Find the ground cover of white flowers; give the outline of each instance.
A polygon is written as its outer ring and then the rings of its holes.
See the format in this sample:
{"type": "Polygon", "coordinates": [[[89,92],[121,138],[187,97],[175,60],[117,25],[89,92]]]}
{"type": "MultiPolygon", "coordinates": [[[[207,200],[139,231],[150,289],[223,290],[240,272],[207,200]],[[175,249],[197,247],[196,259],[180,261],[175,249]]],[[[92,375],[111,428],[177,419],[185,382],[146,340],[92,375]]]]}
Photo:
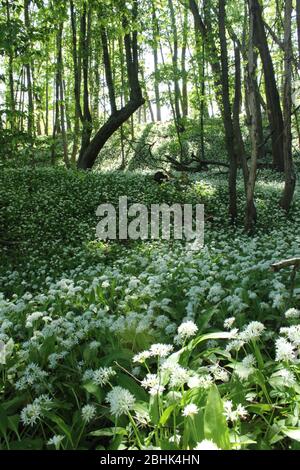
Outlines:
{"type": "MultiPolygon", "coordinates": [[[[189,187],[172,181],[157,186],[150,176],[121,173],[87,174],[57,169],[4,170],[0,178],[1,259],[0,278],[0,449],[300,449],[300,278],[291,286],[289,269],[274,273],[269,269],[272,263],[288,257],[300,256],[300,221],[299,192],[288,220],[277,208],[282,185],[277,175],[267,172],[260,173],[257,189],[258,228],[253,238],[243,234],[242,228],[231,228],[227,222],[227,190],[225,177],[196,175],[189,187]],[[103,202],[117,203],[119,195],[127,195],[130,202],[204,202],[207,218],[204,248],[197,252],[188,251],[180,242],[101,243],[95,241],[96,207],[103,202]]],[[[239,197],[241,209],[243,189],[240,181],[239,197]]]]}

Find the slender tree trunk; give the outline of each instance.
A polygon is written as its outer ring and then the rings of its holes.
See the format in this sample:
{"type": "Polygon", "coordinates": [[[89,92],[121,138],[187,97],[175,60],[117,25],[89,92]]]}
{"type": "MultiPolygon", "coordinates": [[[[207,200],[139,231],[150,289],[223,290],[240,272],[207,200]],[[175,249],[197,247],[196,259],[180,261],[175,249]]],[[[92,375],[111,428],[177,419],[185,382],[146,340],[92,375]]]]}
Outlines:
{"type": "Polygon", "coordinates": [[[287,211],[289,210],[292,202],[295,189],[296,178],[292,155],[292,138],[291,125],[292,103],[291,94],[292,96],[291,78],[292,72],[292,37],[291,28],[292,4],[292,0],[285,0],[284,36],[284,81],[283,104],[284,126],[284,137],[283,141],[285,181],[284,191],[280,202],[280,206],[287,211]]]}
{"type": "Polygon", "coordinates": [[[81,18],[81,32],[80,36],[82,56],[83,82],[83,123],[80,154],[79,157],[79,161],[82,159],[84,154],[90,143],[91,136],[92,132],[92,118],[90,110],[89,101],[89,60],[90,50],[91,28],[91,6],[87,6],[87,2],[84,1],[82,17],[81,18]]]}
{"type": "Polygon", "coordinates": [[[80,95],[81,87],[81,58],[80,61],[78,56],[77,37],[77,30],[75,10],[74,4],[73,0],[70,0],[70,15],[72,35],[72,52],[73,62],[74,84],[75,110],[74,132],[72,153],[71,157],[71,161],[73,166],[75,165],[78,151],[79,144],[80,122],[83,122],[83,115],[81,105],[80,95]]]}
{"type": "Polygon", "coordinates": [[[248,94],[250,117],[250,129],[252,149],[251,156],[251,162],[247,187],[246,196],[245,228],[247,232],[252,232],[256,220],[256,210],[254,202],[254,194],[256,178],[258,155],[259,157],[259,131],[257,111],[256,76],[256,62],[254,54],[254,15],[253,0],[249,0],[249,42],[248,65],[248,94]]]}
{"type": "MultiPolygon", "coordinates": [[[[31,67],[29,59],[25,65],[27,77],[27,81],[28,103],[28,134],[33,137],[34,134],[34,110],[33,93],[32,76],[32,72],[31,67]]],[[[29,7],[32,0],[24,0],[24,15],[25,27],[28,34],[30,34],[30,22],[29,7]]]]}
{"type": "Polygon", "coordinates": [[[159,27],[158,22],[156,14],[156,8],[154,0],[152,0],[152,20],[153,42],[153,48],[154,70],[154,88],[156,108],[156,117],[157,121],[161,121],[161,114],[160,93],[160,89],[159,85],[160,83],[159,79],[158,66],[158,47],[159,27]]]}
{"type": "Polygon", "coordinates": [[[258,48],[262,62],[264,73],[267,105],[270,128],[272,135],[272,146],[273,164],[278,170],[283,171],[284,167],[283,152],[283,119],[279,95],[277,87],[272,59],[268,45],[267,38],[262,15],[262,8],[259,0],[254,0],[252,3],[254,22],[254,30],[255,46],[258,48]]]}
{"type": "Polygon", "coordinates": [[[247,159],[244,145],[243,138],[240,125],[240,119],[241,101],[242,97],[241,92],[241,71],[240,54],[240,50],[237,44],[234,44],[235,66],[235,88],[233,108],[233,125],[235,137],[235,151],[239,158],[243,173],[245,190],[247,187],[249,176],[249,171],[247,163],[247,159]]]}
{"type": "Polygon", "coordinates": [[[176,20],[175,12],[173,2],[173,0],[168,0],[168,5],[169,5],[171,21],[173,33],[173,44],[171,45],[172,51],[172,61],[174,81],[174,102],[177,125],[181,133],[184,129],[182,123],[181,109],[180,105],[181,99],[181,93],[179,84],[178,55],[178,34],[176,20]]]}
{"type": "Polygon", "coordinates": [[[296,0],[296,13],[297,29],[298,47],[298,67],[300,70],[300,0],[296,0]]]}
{"type": "Polygon", "coordinates": [[[237,216],[237,199],[236,190],[237,168],[237,160],[234,148],[235,137],[231,113],[231,108],[229,94],[228,60],[225,23],[226,19],[226,9],[225,11],[226,0],[219,0],[218,22],[221,51],[221,72],[222,94],[222,110],[225,132],[226,146],[229,158],[229,212],[232,222],[234,222],[237,216]]]}
{"type": "Polygon", "coordinates": [[[186,8],[184,11],[183,28],[182,49],[181,62],[182,84],[182,113],[184,117],[188,117],[188,73],[186,69],[186,54],[187,50],[188,32],[188,11],[186,8]]]}
{"type": "MultiPolygon", "coordinates": [[[[15,111],[16,111],[14,91],[14,79],[13,75],[14,63],[14,52],[13,45],[9,43],[9,49],[8,68],[9,88],[10,104],[9,102],[10,112],[10,118],[9,118],[11,130],[13,133],[15,129],[15,111]]],[[[8,0],[6,2],[6,13],[7,27],[10,28],[11,17],[10,14],[10,5],[8,0]]]]}
{"type": "Polygon", "coordinates": [[[63,147],[64,163],[68,169],[70,165],[68,154],[68,145],[66,129],[65,124],[66,120],[65,111],[65,100],[64,91],[63,68],[62,43],[63,25],[63,21],[59,25],[57,35],[57,68],[58,72],[59,94],[60,115],[61,121],[61,130],[63,147]]]}

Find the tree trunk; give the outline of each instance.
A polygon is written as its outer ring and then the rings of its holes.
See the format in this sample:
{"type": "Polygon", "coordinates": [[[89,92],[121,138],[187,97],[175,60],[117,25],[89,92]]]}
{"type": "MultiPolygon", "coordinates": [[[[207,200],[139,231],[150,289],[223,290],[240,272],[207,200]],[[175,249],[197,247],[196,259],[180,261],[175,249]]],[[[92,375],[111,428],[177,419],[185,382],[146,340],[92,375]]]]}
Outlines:
{"type": "Polygon", "coordinates": [[[283,142],[285,181],[285,185],[283,194],[280,202],[280,206],[287,211],[289,210],[292,202],[295,189],[296,178],[292,155],[292,139],[291,124],[292,104],[292,100],[291,96],[292,92],[291,82],[292,68],[292,39],[291,27],[292,5],[292,0],[285,0],[284,36],[284,81],[283,104],[284,126],[284,137],[283,142]]]}
{"type": "Polygon", "coordinates": [[[255,46],[258,48],[262,62],[264,73],[266,95],[268,116],[270,125],[270,130],[272,134],[272,146],[273,164],[278,170],[283,171],[284,167],[283,152],[283,119],[279,95],[276,83],[273,64],[267,40],[262,14],[262,8],[259,0],[255,0],[251,3],[253,8],[254,28],[254,34],[255,46]]]}
{"type": "MultiPolygon", "coordinates": [[[[28,134],[32,137],[34,134],[34,109],[33,94],[32,75],[30,62],[29,60],[25,65],[27,77],[27,81],[28,103],[28,134]]],[[[24,20],[25,28],[28,34],[30,34],[30,24],[29,7],[32,0],[24,0],[24,20]]],[[[29,48],[31,47],[29,44],[29,48]]]]}
{"type": "Polygon", "coordinates": [[[249,42],[248,65],[248,98],[250,117],[250,132],[252,148],[251,155],[251,161],[248,181],[246,195],[245,229],[247,232],[251,232],[256,222],[256,210],[254,202],[254,194],[256,178],[258,155],[259,157],[259,131],[257,109],[256,77],[256,62],[254,52],[254,15],[253,0],[249,0],[249,42]]]}
{"type": "Polygon", "coordinates": [[[182,84],[182,113],[184,117],[188,117],[188,73],[186,69],[186,57],[188,37],[188,11],[186,8],[184,11],[183,29],[182,48],[181,62],[182,84]]]}
{"type": "Polygon", "coordinates": [[[153,42],[153,48],[154,70],[154,88],[156,108],[156,118],[159,123],[162,119],[161,114],[160,93],[160,89],[159,85],[160,83],[158,69],[158,47],[159,27],[157,18],[156,13],[156,8],[153,0],[152,1],[152,20],[153,42]]]}
{"type": "Polygon", "coordinates": [[[179,83],[178,57],[178,34],[176,20],[175,12],[173,2],[173,0],[168,0],[168,2],[170,13],[173,35],[173,45],[170,44],[172,52],[172,59],[174,87],[174,104],[177,123],[178,128],[181,132],[184,130],[182,126],[181,105],[180,107],[181,97],[181,93],[179,83]]]}
{"type": "Polygon", "coordinates": [[[59,95],[60,113],[61,125],[61,129],[63,148],[63,153],[65,166],[69,169],[70,164],[68,154],[68,144],[66,131],[65,124],[65,105],[63,73],[63,67],[62,44],[63,24],[62,21],[59,25],[57,35],[57,67],[58,73],[59,95]]]}
{"type": "MultiPolygon", "coordinates": [[[[14,84],[13,72],[14,52],[13,45],[9,43],[9,50],[8,67],[9,89],[9,98],[10,118],[9,118],[11,130],[13,133],[15,129],[15,111],[16,111],[15,107],[14,84]]],[[[11,22],[10,13],[10,5],[8,0],[6,2],[6,17],[8,30],[10,27],[10,20],[11,22]]]]}
{"type": "Polygon", "coordinates": [[[236,190],[237,168],[237,160],[234,148],[235,137],[231,113],[231,108],[229,94],[228,62],[226,35],[225,23],[226,19],[226,13],[225,8],[226,0],[219,0],[218,22],[221,51],[221,73],[222,95],[222,111],[224,124],[226,145],[227,151],[229,158],[229,212],[232,222],[234,222],[237,216],[237,201],[236,190]]]}
{"type": "Polygon", "coordinates": [[[91,28],[91,7],[87,6],[87,2],[84,1],[82,14],[81,21],[80,36],[82,60],[83,82],[83,117],[82,126],[81,147],[79,157],[79,161],[81,160],[84,154],[90,143],[91,136],[93,127],[92,120],[89,103],[89,64],[90,50],[91,28]]]}
{"type": "MultiPolygon", "coordinates": [[[[145,103],[142,93],[139,78],[139,67],[138,52],[137,31],[133,30],[132,34],[128,32],[128,18],[124,17],[123,21],[124,33],[124,42],[128,80],[130,92],[129,101],[119,110],[112,112],[108,120],[98,131],[92,139],[82,155],[78,162],[78,168],[86,170],[92,168],[96,160],[98,155],[108,140],[127,120],[131,118],[136,110],[145,103]]],[[[136,21],[138,1],[134,0],[132,11],[131,9],[133,22],[136,21]]],[[[106,66],[106,83],[111,79],[107,74],[108,70],[106,66]]]]}

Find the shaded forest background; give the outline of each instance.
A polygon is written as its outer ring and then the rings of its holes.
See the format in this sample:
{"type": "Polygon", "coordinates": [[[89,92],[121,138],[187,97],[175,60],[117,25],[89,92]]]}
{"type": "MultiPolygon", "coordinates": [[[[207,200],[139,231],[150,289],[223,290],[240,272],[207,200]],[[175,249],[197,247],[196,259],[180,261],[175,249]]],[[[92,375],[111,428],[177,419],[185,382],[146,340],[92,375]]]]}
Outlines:
{"type": "Polygon", "coordinates": [[[142,169],[158,169],[184,171],[202,171],[216,167],[228,173],[230,218],[234,221],[237,215],[236,179],[240,168],[243,174],[247,204],[245,226],[250,231],[256,220],[254,194],[257,169],[265,167],[284,172],[285,187],[279,204],[288,211],[293,199],[296,177],[294,162],[298,159],[300,132],[299,114],[300,26],[300,1],[282,0],[258,1],[171,0],[105,1],[90,0],[50,1],[30,0],[18,1],[2,0],[0,15],[1,56],[0,153],[2,165],[64,164],[67,168],[90,169],[95,165],[99,168],[142,169]]]}

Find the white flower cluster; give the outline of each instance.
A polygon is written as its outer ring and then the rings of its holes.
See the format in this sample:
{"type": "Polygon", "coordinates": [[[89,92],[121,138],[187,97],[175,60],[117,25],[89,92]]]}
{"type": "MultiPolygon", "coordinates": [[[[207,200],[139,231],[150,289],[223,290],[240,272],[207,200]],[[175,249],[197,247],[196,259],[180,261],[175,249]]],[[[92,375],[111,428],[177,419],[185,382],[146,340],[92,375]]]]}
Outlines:
{"type": "Polygon", "coordinates": [[[112,387],[112,390],[108,393],[106,397],[106,401],[110,406],[110,410],[111,414],[117,418],[124,414],[128,414],[132,410],[134,406],[136,401],[134,396],[126,389],[120,386],[112,387]]]}

